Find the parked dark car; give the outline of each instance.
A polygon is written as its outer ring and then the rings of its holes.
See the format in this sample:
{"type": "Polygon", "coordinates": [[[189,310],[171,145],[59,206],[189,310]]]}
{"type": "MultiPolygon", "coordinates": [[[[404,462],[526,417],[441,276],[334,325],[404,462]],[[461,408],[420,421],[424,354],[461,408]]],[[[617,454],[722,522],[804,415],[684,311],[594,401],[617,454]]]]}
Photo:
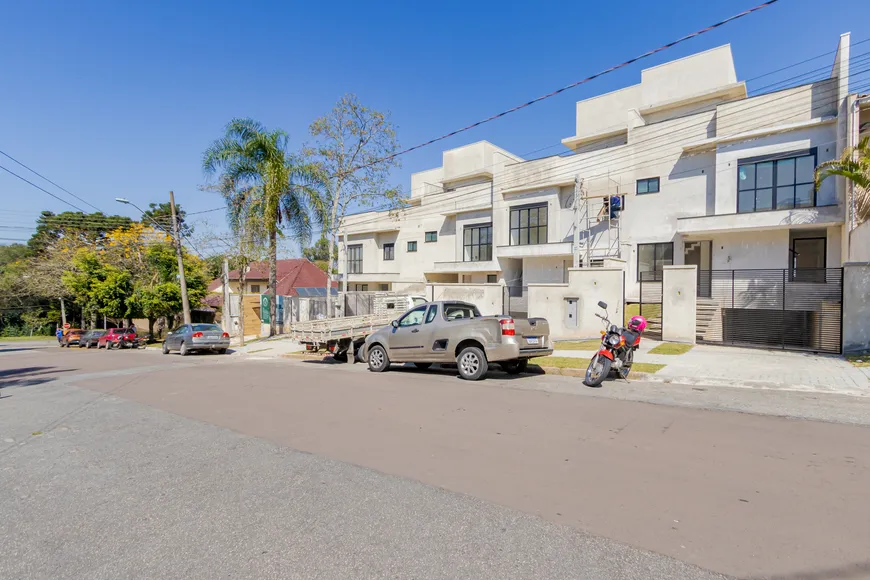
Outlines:
{"type": "Polygon", "coordinates": [[[63,336],[60,343],[60,347],[68,347],[71,345],[75,345],[79,344],[80,339],[84,333],[84,331],[80,329],[69,329],[63,336]]]}
{"type": "Polygon", "coordinates": [[[136,335],[131,329],[125,328],[114,328],[108,330],[105,334],[98,339],[98,348],[104,347],[108,350],[114,348],[124,348],[136,342],[136,335]]]}
{"type": "Polygon", "coordinates": [[[104,330],[89,330],[82,335],[80,339],[78,344],[80,348],[87,348],[98,347],[98,342],[100,337],[104,335],[108,331],[104,330]]]}

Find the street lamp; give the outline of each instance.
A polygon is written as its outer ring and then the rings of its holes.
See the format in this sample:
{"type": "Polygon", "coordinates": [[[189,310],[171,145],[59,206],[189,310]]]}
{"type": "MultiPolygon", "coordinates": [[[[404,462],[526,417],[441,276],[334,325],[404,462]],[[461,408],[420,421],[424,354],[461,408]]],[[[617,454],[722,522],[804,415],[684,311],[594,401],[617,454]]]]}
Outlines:
{"type": "MultiPolygon", "coordinates": [[[[184,321],[185,324],[191,324],[191,317],[182,254],[182,246],[179,234],[177,219],[176,208],[174,200],[174,193],[170,191],[170,201],[172,221],[172,237],[176,250],[179,273],[179,279],[182,301],[184,321]]],[[[131,205],[139,211],[144,216],[146,212],[126,198],[116,197],[116,201],[123,204],[131,205]]],[[[161,230],[165,232],[153,219],[149,218],[150,221],[161,230]]]]}

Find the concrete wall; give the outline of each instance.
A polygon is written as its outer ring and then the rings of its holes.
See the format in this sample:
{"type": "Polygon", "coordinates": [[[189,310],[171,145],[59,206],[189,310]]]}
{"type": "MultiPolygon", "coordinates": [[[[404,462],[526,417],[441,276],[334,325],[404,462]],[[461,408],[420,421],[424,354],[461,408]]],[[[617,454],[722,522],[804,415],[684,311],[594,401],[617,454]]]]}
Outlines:
{"type": "Polygon", "coordinates": [[[696,307],[697,267],[693,266],[665,266],[663,273],[662,296],[662,338],[666,341],[692,343],[696,342],[696,325],[697,311],[696,307]]]}
{"type": "Polygon", "coordinates": [[[523,275],[525,284],[558,283],[566,283],[568,271],[571,267],[572,263],[571,259],[567,259],[562,257],[542,257],[538,258],[523,258],[523,275]]]}
{"type": "Polygon", "coordinates": [[[853,262],[844,265],[843,310],[843,348],[844,354],[859,354],[870,353],[870,262],[857,263],[853,262]]]}
{"type": "Polygon", "coordinates": [[[483,315],[502,315],[504,286],[497,284],[429,284],[427,295],[431,297],[433,301],[452,300],[463,301],[475,304],[483,315]]]}
{"type": "Polygon", "coordinates": [[[850,255],[848,260],[859,262],[870,262],[870,220],[851,231],[849,239],[850,255]]]}
{"type": "Polygon", "coordinates": [[[556,339],[571,338],[597,338],[604,324],[594,315],[602,312],[596,303],[603,301],[609,304],[608,312],[613,323],[621,324],[623,313],[623,269],[595,268],[593,269],[569,269],[568,284],[529,284],[528,289],[528,299],[529,317],[543,317],[549,321],[551,337],[556,339]],[[568,326],[568,298],[577,300],[577,320],[576,327],[568,326]]]}

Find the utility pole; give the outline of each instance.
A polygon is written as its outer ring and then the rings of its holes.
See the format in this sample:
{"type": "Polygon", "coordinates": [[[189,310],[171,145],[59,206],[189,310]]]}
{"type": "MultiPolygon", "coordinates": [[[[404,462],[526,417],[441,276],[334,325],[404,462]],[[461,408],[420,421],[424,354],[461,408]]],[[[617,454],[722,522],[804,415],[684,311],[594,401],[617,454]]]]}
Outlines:
{"type": "Polygon", "coordinates": [[[582,187],[582,181],[579,176],[575,176],[574,185],[574,200],[573,205],[574,221],[573,244],[573,268],[580,268],[580,199],[582,187]]]}
{"type": "MultiPolygon", "coordinates": [[[[342,316],[347,316],[346,310],[347,304],[347,272],[344,272],[344,274],[342,277],[342,316]]],[[[342,245],[343,243],[343,253],[346,261],[347,253],[347,234],[346,229],[343,232],[342,245]]],[[[340,265],[340,259],[339,262],[340,265]]]]}
{"type": "Polygon", "coordinates": [[[182,245],[180,237],[173,191],[169,192],[171,211],[173,236],[175,242],[178,265],[179,273],[179,278],[181,293],[184,321],[185,324],[191,324],[191,317],[183,262],[182,245]]]}

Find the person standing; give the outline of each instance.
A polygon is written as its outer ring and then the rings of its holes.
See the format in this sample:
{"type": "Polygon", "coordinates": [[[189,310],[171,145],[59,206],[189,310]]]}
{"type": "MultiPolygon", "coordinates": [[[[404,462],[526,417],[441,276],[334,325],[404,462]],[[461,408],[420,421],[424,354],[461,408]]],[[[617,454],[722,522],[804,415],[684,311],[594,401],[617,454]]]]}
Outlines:
{"type": "Polygon", "coordinates": [[[59,326],[57,327],[56,328],[56,337],[59,344],[59,345],[62,344],[63,331],[59,326]]]}

